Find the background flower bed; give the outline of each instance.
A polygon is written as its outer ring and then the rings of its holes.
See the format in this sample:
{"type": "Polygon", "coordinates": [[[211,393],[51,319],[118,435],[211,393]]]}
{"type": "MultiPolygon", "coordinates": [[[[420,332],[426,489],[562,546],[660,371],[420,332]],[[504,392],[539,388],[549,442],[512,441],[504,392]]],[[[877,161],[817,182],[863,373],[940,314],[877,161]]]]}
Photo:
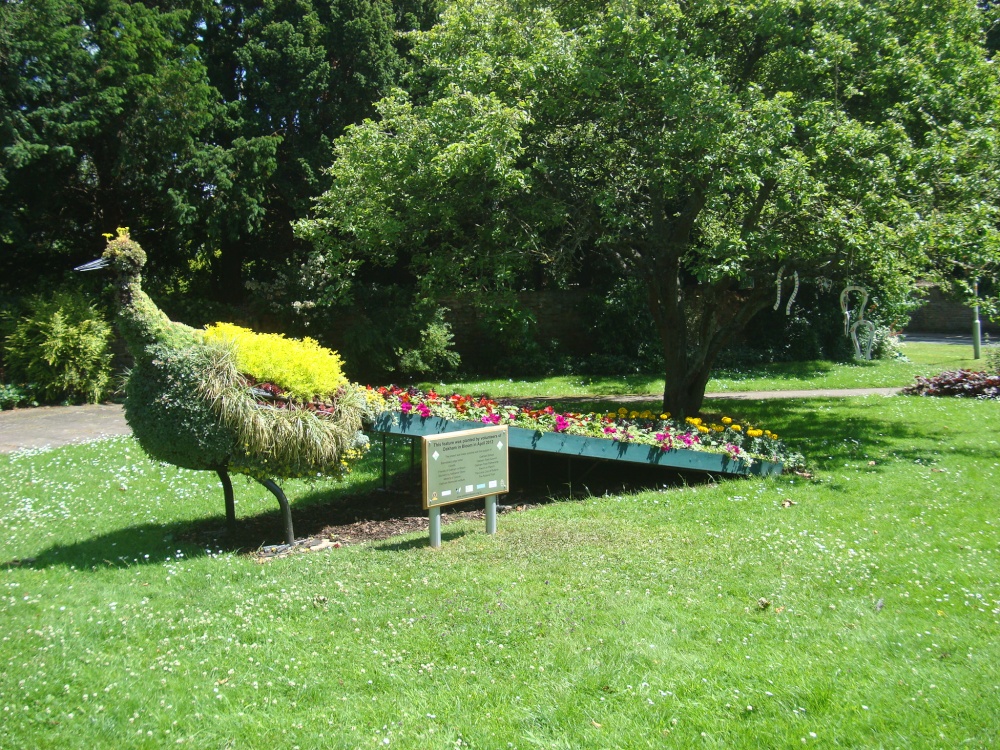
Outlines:
{"type": "Polygon", "coordinates": [[[917,376],[915,383],[903,389],[903,393],[909,395],[944,396],[954,396],[984,399],[1000,399],[1000,373],[991,373],[978,371],[960,370],[929,377],[917,376]]]}

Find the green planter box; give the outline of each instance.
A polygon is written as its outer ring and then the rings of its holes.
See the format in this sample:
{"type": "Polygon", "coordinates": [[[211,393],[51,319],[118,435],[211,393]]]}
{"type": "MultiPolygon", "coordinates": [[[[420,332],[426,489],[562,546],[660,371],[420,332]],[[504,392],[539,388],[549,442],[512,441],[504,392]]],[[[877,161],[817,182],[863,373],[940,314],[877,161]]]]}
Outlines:
{"type": "MultiPolygon", "coordinates": [[[[664,451],[657,447],[561,433],[536,431],[509,426],[509,449],[524,450],[602,460],[621,461],[688,471],[696,471],[716,474],[764,476],[782,474],[782,464],[756,460],[749,467],[722,454],[691,450],[674,450],[664,451]]],[[[418,437],[481,428],[483,423],[434,417],[422,418],[417,415],[386,411],[379,415],[373,428],[375,432],[418,437]]]]}

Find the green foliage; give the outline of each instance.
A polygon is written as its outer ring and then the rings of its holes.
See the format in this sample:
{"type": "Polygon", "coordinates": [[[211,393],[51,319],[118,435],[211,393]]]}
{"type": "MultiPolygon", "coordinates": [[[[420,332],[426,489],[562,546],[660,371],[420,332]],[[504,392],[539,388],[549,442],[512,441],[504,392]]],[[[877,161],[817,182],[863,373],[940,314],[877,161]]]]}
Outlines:
{"type": "Polygon", "coordinates": [[[873,334],[872,359],[879,359],[884,360],[905,358],[898,334],[892,330],[884,326],[876,326],[873,334]]]}
{"type": "Polygon", "coordinates": [[[434,312],[420,333],[419,343],[413,348],[396,350],[400,371],[408,376],[443,377],[454,373],[461,364],[461,357],[454,349],[453,335],[450,324],[445,319],[448,308],[438,307],[434,312]]]}
{"type": "Polygon", "coordinates": [[[795,6],[773,1],[721,8],[715,3],[600,4],[583,12],[535,3],[458,0],[446,8],[439,26],[415,38],[414,52],[426,90],[411,98],[397,93],[378,104],[380,118],[351,129],[337,143],[332,188],[319,199],[317,218],[297,225],[330,267],[354,273],[368,264],[408,272],[432,295],[483,282],[501,288],[524,271],[527,253],[562,278],[599,256],[599,267],[642,284],[650,322],[663,351],[666,381],[664,409],[678,413],[698,411],[711,365],[729,340],[775,299],[775,277],[782,276],[786,298],[796,271],[802,281],[862,281],[872,288],[905,288],[915,274],[988,267],[998,259],[997,80],[981,45],[983,17],[972,4],[813,1],[795,6]]]}
{"type": "Polygon", "coordinates": [[[117,237],[110,239],[102,259],[118,273],[120,329],[136,364],[126,380],[125,415],[140,445],[155,459],[192,469],[230,469],[260,478],[342,472],[346,459],[362,453],[355,439],[360,426],[359,397],[345,387],[338,356],[312,342],[293,342],[277,336],[260,336],[234,326],[219,325],[210,334],[170,321],[141,289],[141,273],[146,257],[141,247],[131,239],[127,229],[119,229],[117,237]],[[293,404],[285,411],[264,402],[238,367],[237,348],[243,346],[247,363],[263,377],[286,376],[310,399],[317,391],[333,401],[320,416],[293,404]]]}
{"type": "Polygon", "coordinates": [[[512,295],[506,294],[485,295],[476,300],[477,334],[489,344],[478,358],[469,358],[470,369],[481,372],[495,372],[501,375],[513,376],[534,373],[553,374],[545,349],[539,342],[537,332],[537,319],[530,311],[523,308],[512,295]]]}
{"type": "Polygon", "coordinates": [[[1000,345],[993,345],[985,347],[982,351],[987,371],[996,373],[1000,373],[1000,345]]]}
{"type": "Polygon", "coordinates": [[[30,389],[24,386],[0,383],[0,410],[12,409],[24,405],[33,404],[34,400],[30,389]]]}
{"type": "Polygon", "coordinates": [[[289,339],[280,334],[261,334],[229,323],[215,323],[205,330],[205,341],[223,343],[232,347],[238,369],[262,382],[270,382],[280,386],[294,398],[309,400],[334,394],[348,382],[342,371],[342,362],[338,354],[321,346],[313,339],[289,339]]]}
{"type": "Polygon", "coordinates": [[[19,320],[13,332],[6,339],[6,366],[11,380],[22,383],[31,383],[39,399],[48,402],[75,401],[98,402],[106,392],[110,376],[110,366],[108,352],[111,330],[103,316],[77,292],[56,292],[51,298],[37,297],[28,300],[28,313],[19,320]]]}
{"type": "Polygon", "coordinates": [[[186,9],[113,0],[42,0],[0,5],[0,98],[0,223],[0,270],[8,280],[15,271],[18,284],[31,277],[48,276],[93,252],[90,238],[127,221],[159,229],[151,238],[162,262],[174,256],[204,200],[205,182],[195,178],[207,156],[205,143],[212,123],[225,114],[192,45],[192,14],[186,9]]]}
{"type": "Polygon", "coordinates": [[[662,368],[662,351],[648,323],[647,308],[641,284],[636,279],[618,278],[605,274],[585,308],[581,311],[591,339],[593,352],[579,368],[583,371],[595,375],[620,375],[637,372],[659,372],[662,368]]]}
{"type": "Polygon", "coordinates": [[[218,420],[220,426],[235,443],[228,465],[229,469],[259,478],[315,476],[318,472],[334,477],[346,469],[348,457],[360,457],[357,435],[361,428],[361,395],[357,390],[342,386],[335,392],[327,392],[326,398],[333,402],[322,415],[298,408],[283,410],[259,401],[239,371],[238,342],[223,339],[224,345],[206,345],[207,361],[200,373],[195,400],[218,420]]]}
{"type": "Polygon", "coordinates": [[[0,284],[53,275],[92,254],[91,238],[122,223],[145,228],[136,234],[151,251],[150,279],[154,285],[174,286],[196,266],[209,271],[204,293],[225,300],[243,295],[245,273],[267,278],[269,271],[283,266],[293,245],[289,222],[308,213],[309,198],[326,188],[325,166],[333,137],[373,112],[372,103],[402,76],[406,43],[396,32],[428,26],[436,14],[436,0],[334,0],[137,3],[126,0],[34,0],[0,3],[0,284]]]}
{"type": "Polygon", "coordinates": [[[204,375],[211,372],[219,353],[211,347],[193,344],[183,347],[173,345],[151,344],[143,356],[136,356],[136,366],[128,373],[125,389],[125,415],[134,435],[147,454],[157,460],[190,469],[224,468],[238,448],[235,438],[201,396],[204,375]]]}

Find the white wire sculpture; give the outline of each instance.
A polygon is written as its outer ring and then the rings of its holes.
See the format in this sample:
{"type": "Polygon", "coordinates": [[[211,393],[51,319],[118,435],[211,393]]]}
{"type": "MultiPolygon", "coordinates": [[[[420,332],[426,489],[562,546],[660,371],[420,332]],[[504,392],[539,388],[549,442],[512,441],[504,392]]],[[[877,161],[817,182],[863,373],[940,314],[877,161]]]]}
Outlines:
{"type": "Polygon", "coordinates": [[[869,294],[866,288],[855,285],[848,285],[840,294],[840,304],[844,319],[844,325],[845,335],[850,336],[855,350],[856,358],[870,360],[875,336],[875,324],[864,319],[864,314],[869,298],[869,294]],[[852,326],[851,321],[850,292],[858,292],[863,296],[859,309],[857,319],[852,326]],[[859,330],[864,338],[864,354],[859,339],[859,330]]]}
{"type": "MultiPolygon", "coordinates": [[[[773,307],[773,311],[777,311],[781,306],[783,275],[786,266],[782,265],[779,269],[776,276],[776,301],[773,307]]],[[[790,314],[793,305],[799,290],[800,281],[798,271],[793,271],[794,284],[793,289],[786,306],[786,316],[790,314]]]]}

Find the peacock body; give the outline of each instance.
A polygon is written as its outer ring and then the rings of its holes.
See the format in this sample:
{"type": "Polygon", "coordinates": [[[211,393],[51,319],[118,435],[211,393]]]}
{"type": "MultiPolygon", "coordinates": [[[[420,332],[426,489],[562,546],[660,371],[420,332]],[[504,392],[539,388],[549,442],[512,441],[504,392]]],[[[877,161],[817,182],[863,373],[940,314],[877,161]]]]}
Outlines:
{"type": "Polygon", "coordinates": [[[222,481],[230,527],[236,522],[230,471],[253,477],[275,494],[284,514],[286,542],[293,543],[294,535],[287,500],[273,479],[319,475],[338,475],[346,469],[348,460],[361,454],[367,442],[360,430],[365,401],[359,389],[353,388],[340,371],[338,356],[312,342],[270,337],[225,324],[203,331],[170,320],[141,289],[141,272],[146,260],[144,250],[121,229],[117,237],[110,239],[101,259],[79,269],[88,270],[109,266],[116,272],[118,292],[118,326],[134,362],[125,382],[125,416],[139,444],[151,458],[189,469],[216,471],[222,481]],[[307,372],[296,373],[286,391],[282,384],[266,380],[269,349],[276,359],[304,357],[314,372],[324,369],[317,381],[307,372]],[[334,387],[330,393],[308,393],[311,381],[334,387]]]}

